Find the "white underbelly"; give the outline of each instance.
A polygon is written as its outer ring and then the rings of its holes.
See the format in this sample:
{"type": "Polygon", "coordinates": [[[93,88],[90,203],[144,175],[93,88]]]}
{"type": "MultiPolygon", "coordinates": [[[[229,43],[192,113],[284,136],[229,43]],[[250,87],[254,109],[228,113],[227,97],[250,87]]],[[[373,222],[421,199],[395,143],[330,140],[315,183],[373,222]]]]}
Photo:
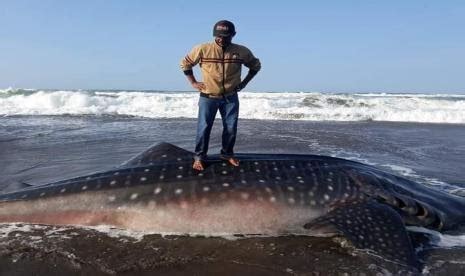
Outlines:
{"type": "Polygon", "coordinates": [[[118,220],[121,227],[130,229],[165,233],[188,234],[216,235],[233,234],[264,234],[268,235],[279,234],[305,234],[303,225],[322,214],[302,206],[289,206],[281,204],[272,204],[264,202],[242,202],[230,201],[212,205],[195,205],[189,204],[183,208],[176,204],[170,204],[153,208],[138,208],[134,206],[119,209],[123,211],[118,220]]]}

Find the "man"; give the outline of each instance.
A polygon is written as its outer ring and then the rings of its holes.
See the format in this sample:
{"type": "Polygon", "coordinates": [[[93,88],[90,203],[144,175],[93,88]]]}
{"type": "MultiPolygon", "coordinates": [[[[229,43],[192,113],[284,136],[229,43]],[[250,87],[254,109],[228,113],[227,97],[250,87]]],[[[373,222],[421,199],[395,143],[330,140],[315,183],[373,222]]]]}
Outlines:
{"type": "Polygon", "coordinates": [[[239,107],[238,92],[243,89],[261,68],[260,62],[247,47],[232,43],[232,39],[236,33],[234,24],[226,20],[221,20],[214,25],[213,31],[214,41],[196,46],[190,52],[181,62],[181,68],[192,86],[200,92],[197,133],[193,168],[197,170],[204,170],[211,131],[217,111],[219,110],[223,125],[221,158],[228,161],[232,166],[239,166],[239,160],[235,158],[233,150],[236,138],[239,107]],[[192,69],[196,64],[200,64],[203,82],[197,82],[192,69]],[[247,75],[241,82],[241,70],[243,64],[250,69],[247,75]]]}

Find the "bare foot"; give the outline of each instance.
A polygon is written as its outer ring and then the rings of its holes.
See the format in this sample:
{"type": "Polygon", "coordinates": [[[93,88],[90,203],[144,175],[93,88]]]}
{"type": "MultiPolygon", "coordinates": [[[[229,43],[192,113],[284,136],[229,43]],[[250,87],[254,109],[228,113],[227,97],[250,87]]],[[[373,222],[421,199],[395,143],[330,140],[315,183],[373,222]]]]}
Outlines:
{"type": "Polygon", "coordinates": [[[230,158],[221,158],[224,160],[229,162],[229,164],[233,165],[231,166],[238,167],[239,165],[239,161],[240,163],[239,159],[232,157],[228,157],[230,158]]]}
{"type": "Polygon", "coordinates": [[[193,167],[193,169],[197,170],[202,171],[204,170],[204,166],[203,162],[199,160],[195,160],[192,167],[193,167]]]}

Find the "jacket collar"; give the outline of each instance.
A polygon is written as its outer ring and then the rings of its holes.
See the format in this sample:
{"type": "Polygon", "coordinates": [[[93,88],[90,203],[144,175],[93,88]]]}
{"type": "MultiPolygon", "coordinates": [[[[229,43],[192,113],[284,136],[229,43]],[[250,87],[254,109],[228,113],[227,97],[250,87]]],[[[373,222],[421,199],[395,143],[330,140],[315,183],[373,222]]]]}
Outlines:
{"type": "Polygon", "coordinates": [[[212,43],[216,48],[224,50],[229,49],[235,44],[233,43],[232,43],[226,47],[224,48],[218,45],[214,39],[212,42],[212,43]]]}

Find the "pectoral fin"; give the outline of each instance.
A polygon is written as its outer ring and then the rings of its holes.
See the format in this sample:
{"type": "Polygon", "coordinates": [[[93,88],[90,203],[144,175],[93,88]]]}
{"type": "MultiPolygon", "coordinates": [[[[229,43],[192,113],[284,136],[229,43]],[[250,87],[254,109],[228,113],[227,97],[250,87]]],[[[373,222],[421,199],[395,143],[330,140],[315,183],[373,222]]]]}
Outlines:
{"type": "Polygon", "coordinates": [[[372,201],[339,206],[325,215],[303,226],[308,229],[321,228],[321,225],[328,224],[332,225],[353,243],[354,246],[361,249],[368,249],[385,258],[391,261],[418,268],[419,264],[404,224],[399,214],[389,206],[372,201]]]}

